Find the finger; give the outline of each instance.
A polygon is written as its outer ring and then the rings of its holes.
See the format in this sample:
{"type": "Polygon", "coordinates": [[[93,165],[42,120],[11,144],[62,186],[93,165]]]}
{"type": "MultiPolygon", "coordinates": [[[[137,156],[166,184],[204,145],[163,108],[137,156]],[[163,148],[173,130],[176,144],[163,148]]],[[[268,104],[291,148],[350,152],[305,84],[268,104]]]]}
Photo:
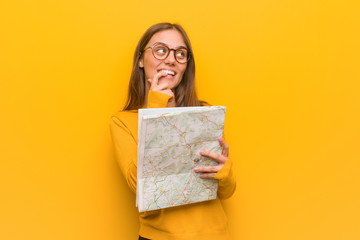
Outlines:
{"type": "Polygon", "coordinates": [[[218,172],[222,167],[222,165],[218,166],[207,166],[197,167],[195,168],[195,172],[210,173],[218,172]]]}
{"type": "Polygon", "coordinates": [[[200,150],[200,154],[203,156],[209,157],[215,160],[220,163],[222,163],[226,162],[226,157],[221,155],[220,154],[208,151],[206,151],[202,150],[201,152],[200,150]]]}
{"type": "Polygon", "coordinates": [[[158,90],[164,90],[169,88],[169,83],[165,82],[158,84],[156,88],[158,90]]]}
{"type": "Polygon", "coordinates": [[[200,177],[203,178],[215,178],[213,177],[217,174],[215,173],[206,173],[204,174],[200,174],[200,177]]]}
{"type": "Polygon", "coordinates": [[[170,96],[172,97],[170,99],[174,98],[174,93],[171,91],[173,90],[167,89],[162,91],[161,92],[166,94],[170,96]]]}
{"type": "Polygon", "coordinates": [[[222,153],[223,156],[228,157],[229,151],[229,147],[222,137],[218,139],[219,142],[222,147],[223,148],[222,153]]]}
{"type": "Polygon", "coordinates": [[[156,73],[151,81],[151,88],[156,87],[158,85],[158,81],[161,76],[165,76],[168,74],[164,71],[159,71],[161,72],[156,73]]]}

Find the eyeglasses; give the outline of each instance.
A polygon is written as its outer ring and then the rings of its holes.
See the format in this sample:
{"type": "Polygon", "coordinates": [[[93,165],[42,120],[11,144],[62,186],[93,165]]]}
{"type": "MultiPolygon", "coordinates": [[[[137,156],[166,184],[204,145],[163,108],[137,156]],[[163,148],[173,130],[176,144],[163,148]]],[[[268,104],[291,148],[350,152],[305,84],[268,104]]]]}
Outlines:
{"type": "Polygon", "coordinates": [[[143,52],[150,48],[152,49],[152,53],[155,58],[159,60],[163,60],[167,58],[172,50],[174,51],[174,55],[177,62],[182,63],[186,63],[190,58],[190,52],[189,54],[187,48],[183,47],[181,47],[177,49],[171,49],[165,44],[160,42],[156,42],[153,46],[150,46],[141,51],[143,52]]]}

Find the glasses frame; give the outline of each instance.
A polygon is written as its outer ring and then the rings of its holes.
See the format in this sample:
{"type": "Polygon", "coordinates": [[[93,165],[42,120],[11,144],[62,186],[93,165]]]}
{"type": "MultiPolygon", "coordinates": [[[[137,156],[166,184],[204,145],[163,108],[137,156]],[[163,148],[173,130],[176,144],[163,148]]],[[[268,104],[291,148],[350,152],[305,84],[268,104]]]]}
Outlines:
{"type": "Polygon", "coordinates": [[[184,47],[180,47],[176,49],[172,48],[169,48],[166,44],[159,42],[157,42],[153,44],[153,45],[146,48],[141,51],[141,52],[145,52],[146,50],[150,48],[152,50],[152,54],[155,59],[160,60],[165,60],[169,55],[171,51],[174,51],[174,57],[177,62],[181,64],[187,63],[190,59],[191,55],[191,53],[188,49],[184,47]],[[155,56],[154,51],[154,47],[159,46],[157,45],[161,45],[169,49],[168,53],[167,54],[164,58],[160,59],[155,56]],[[185,62],[179,62],[179,61],[176,56],[176,51],[180,49],[186,49],[188,53],[188,56],[185,62]]]}

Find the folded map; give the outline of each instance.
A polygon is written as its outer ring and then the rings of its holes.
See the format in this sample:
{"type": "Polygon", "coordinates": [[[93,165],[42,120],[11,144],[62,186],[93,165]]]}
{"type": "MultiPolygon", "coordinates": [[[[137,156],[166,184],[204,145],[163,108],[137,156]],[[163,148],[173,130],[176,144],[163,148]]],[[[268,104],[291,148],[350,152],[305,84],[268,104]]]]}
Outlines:
{"type": "Polygon", "coordinates": [[[218,164],[215,160],[200,155],[200,150],[205,150],[215,152],[221,154],[221,147],[217,139],[223,135],[226,106],[208,106],[206,107],[188,107],[166,108],[139,109],[138,116],[138,143],[137,166],[137,184],[136,203],[140,212],[148,211],[205,201],[215,199],[217,195],[218,180],[214,179],[201,179],[199,173],[195,173],[194,168],[198,166],[209,166],[218,164]]]}

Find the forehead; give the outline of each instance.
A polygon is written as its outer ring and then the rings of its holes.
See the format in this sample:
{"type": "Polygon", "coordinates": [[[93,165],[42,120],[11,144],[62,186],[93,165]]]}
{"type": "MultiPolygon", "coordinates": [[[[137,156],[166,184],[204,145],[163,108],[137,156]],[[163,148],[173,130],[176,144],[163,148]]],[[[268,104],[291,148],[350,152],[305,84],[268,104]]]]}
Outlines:
{"type": "Polygon", "coordinates": [[[167,45],[171,48],[176,48],[182,46],[186,47],[186,45],[180,32],[176,30],[165,30],[155,33],[149,41],[147,45],[148,46],[150,46],[157,42],[161,42],[166,44],[167,45]]]}

